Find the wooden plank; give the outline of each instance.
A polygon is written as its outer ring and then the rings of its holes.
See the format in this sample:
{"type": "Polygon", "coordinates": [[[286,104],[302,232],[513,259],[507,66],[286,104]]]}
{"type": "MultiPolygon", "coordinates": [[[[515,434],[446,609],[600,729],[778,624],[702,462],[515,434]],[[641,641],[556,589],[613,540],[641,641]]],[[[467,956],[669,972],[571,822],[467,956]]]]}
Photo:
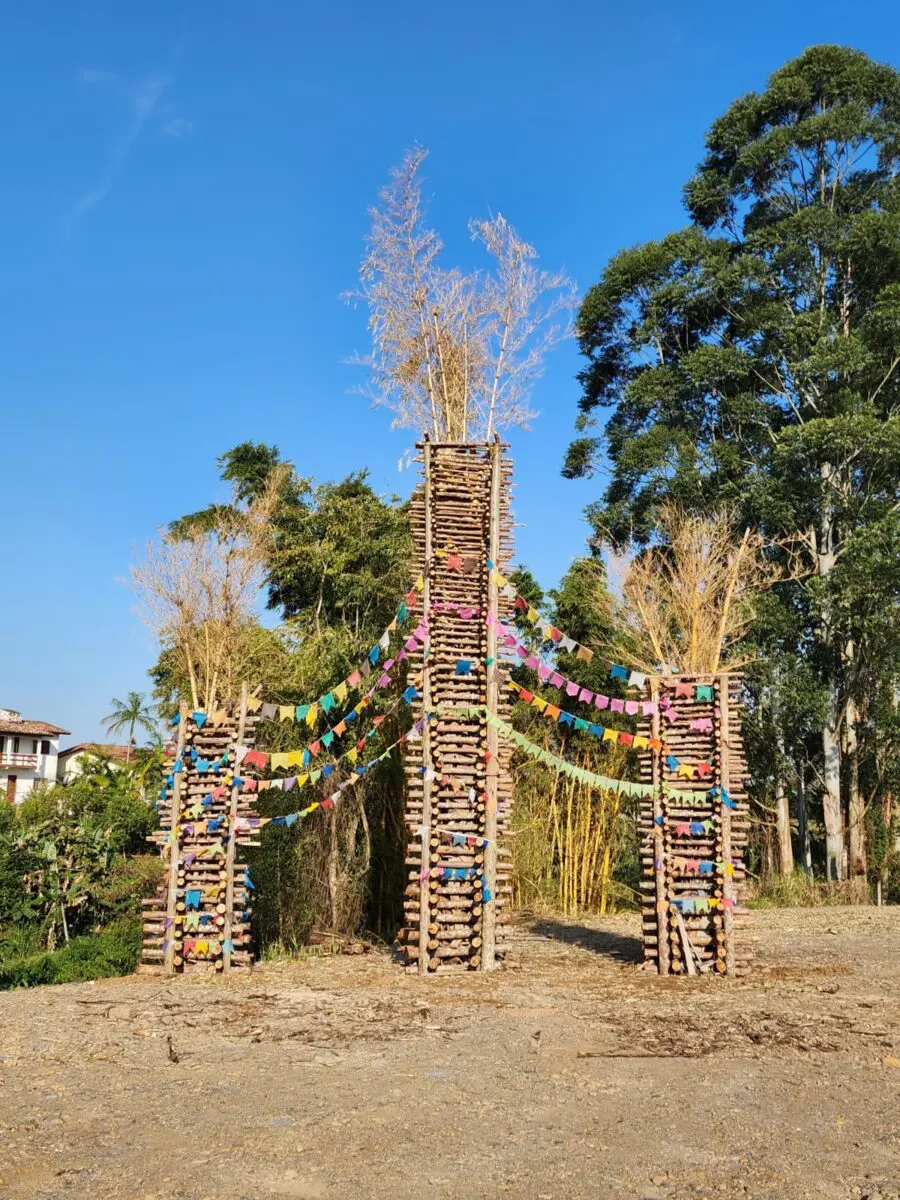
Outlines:
{"type": "Polygon", "coordinates": [[[693,976],[697,974],[697,969],[695,959],[695,950],[689,939],[683,916],[680,910],[676,908],[675,913],[675,920],[680,938],[682,949],[682,953],[687,974],[693,976]]]}
{"type": "Polygon", "coordinates": [[[188,713],[187,704],[183,701],[181,705],[175,756],[176,763],[181,759],[182,770],[174,774],[171,799],[170,836],[170,851],[166,911],[167,932],[169,936],[164,958],[164,970],[166,975],[173,975],[175,971],[176,946],[175,923],[177,900],[180,849],[179,845],[180,805],[182,782],[184,775],[183,753],[185,748],[188,713]]]}
{"type": "MultiPolygon", "coordinates": [[[[226,852],[226,893],[225,902],[226,910],[223,928],[223,973],[229,973],[232,965],[232,951],[231,946],[233,929],[232,918],[234,906],[234,871],[236,844],[236,832],[235,828],[238,809],[240,788],[234,783],[231,789],[229,808],[229,834],[226,852]]],[[[245,734],[247,708],[248,688],[246,682],[242,684],[239,716],[235,746],[242,745],[245,734]]],[[[237,775],[238,765],[235,753],[234,772],[237,775]]]]}
{"type": "MultiPolygon", "coordinates": [[[[661,750],[653,750],[651,759],[652,782],[654,786],[652,801],[654,859],[653,875],[655,884],[656,919],[658,940],[657,949],[657,967],[659,975],[669,974],[670,963],[668,935],[668,898],[666,893],[665,870],[656,865],[663,862],[665,849],[662,783],[661,750]]],[[[654,702],[651,729],[653,738],[660,739],[659,682],[654,677],[651,681],[651,698],[654,702]]]]}
{"type": "MultiPolygon", "coordinates": [[[[422,759],[424,767],[421,822],[421,854],[419,892],[418,969],[420,975],[427,974],[429,958],[430,888],[426,875],[429,869],[432,816],[432,786],[427,772],[432,768],[431,723],[432,698],[431,679],[432,660],[427,653],[430,643],[430,633],[425,647],[426,655],[423,661],[423,714],[425,718],[422,733],[422,759]]],[[[424,553],[425,559],[423,599],[423,617],[430,623],[431,584],[433,549],[431,476],[433,447],[427,442],[424,447],[424,553]]]]}
{"type": "MultiPolygon", "coordinates": [[[[730,793],[731,778],[730,763],[730,709],[729,682],[726,675],[720,674],[718,682],[718,703],[720,712],[719,733],[719,786],[730,793]]],[[[722,868],[722,894],[724,899],[732,903],[723,910],[723,928],[725,940],[725,956],[726,974],[735,974],[734,926],[733,909],[735,895],[734,875],[728,873],[727,867],[722,868]]],[[[732,811],[719,796],[719,806],[722,860],[726,864],[732,863],[732,811]]]]}
{"type": "MultiPolygon", "coordinates": [[[[497,846],[498,826],[499,775],[500,769],[498,732],[494,723],[487,723],[488,761],[486,775],[485,832],[484,883],[491,896],[490,902],[482,905],[483,920],[482,971],[492,971],[496,965],[497,846]]],[[[488,570],[488,610],[495,618],[498,614],[499,589],[495,580],[495,570],[499,569],[501,484],[502,456],[498,439],[491,447],[491,481],[489,523],[489,560],[492,565],[488,570]]],[[[487,628],[486,705],[491,714],[497,714],[499,703],[499,672],[496,624],[492,619],[487,628]]]]}

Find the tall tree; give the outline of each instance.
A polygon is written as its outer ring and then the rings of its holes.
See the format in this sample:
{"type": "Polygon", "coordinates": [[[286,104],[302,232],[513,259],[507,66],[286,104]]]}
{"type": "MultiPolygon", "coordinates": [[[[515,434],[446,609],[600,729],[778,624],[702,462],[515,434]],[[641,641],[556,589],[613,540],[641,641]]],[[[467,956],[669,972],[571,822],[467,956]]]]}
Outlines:
{"type": "Polygon", "coordinates": [[[102,719],[102,723],[112,737],[128,729],[128,743],[126,753],[126,761],[130,761],[131,751],[134,741],[135,728],[141,728],[151,735],[155,732],[158,724],[153,708],[141,692],[129,691],[125,700],[114,698],[111,703],[113,711],[102,719]]]}
{"type": "Polygon", "coordinates": [[[732,502],[743,521],[778,536],[800,532],[816,569],[813,582],[783,590],[783,601],[799,618],[793,655],[812,668],[822,687],[821,749],[818,756],[829,878],[844,875],[848,827],[851,871],[864,870],[859,763],[867,733],[862,703],[897,654],[884,654],[884,632],[895,646],[900,580],[871,549],[897,546],[900,466],[900,74],[852,49],[818,45],[772,74],[766,91],[741,97],[709,130],[705,160],[684,190],[691,225],[664,238],[617,254],[583,303],[578,324],[584,368],[579,437],[567,452],[566,475],[588,474],[605,450],[613,467],[604,499],[589,511],[599,536],[615,543],[653,538],[661,501],[671,499],[701,513],[732,502]],[[870,579],[892,616],[887,622],[867,616],[870,579]],[[602,407],[614,409],[601,438],[588,431],[602,407]]]}

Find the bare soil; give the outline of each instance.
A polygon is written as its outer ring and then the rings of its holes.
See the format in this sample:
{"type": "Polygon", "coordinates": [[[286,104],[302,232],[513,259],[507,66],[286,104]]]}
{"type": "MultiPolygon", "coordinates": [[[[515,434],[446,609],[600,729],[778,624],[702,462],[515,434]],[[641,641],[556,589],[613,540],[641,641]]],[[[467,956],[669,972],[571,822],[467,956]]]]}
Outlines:
{"type": "Polygon", "coordinates": [[[517,927],[512,964],[499,973],[420,979],[403,974],[386,952],[258,966],[250,976],[227,982],[135,978],[0,994],[0,1196],[11,1200],[74,1197],[174,1200],[282,1197],[339,1199],[432,1197],[468,1200],[498,1196],[537,1200],[590,1197],[893,1198],[900,1196],[900,908],[761,911],[755,917],[759,959],[753,977],[741,981],[661,979],[641,971],[635,918],[578,924],[543,918],[517,927]]]}

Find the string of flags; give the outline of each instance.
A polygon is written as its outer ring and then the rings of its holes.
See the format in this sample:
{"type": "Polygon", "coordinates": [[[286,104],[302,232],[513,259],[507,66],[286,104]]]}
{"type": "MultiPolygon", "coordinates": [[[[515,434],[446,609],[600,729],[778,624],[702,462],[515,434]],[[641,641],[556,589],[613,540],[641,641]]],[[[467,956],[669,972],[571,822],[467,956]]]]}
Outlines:
{"type": "MultiPolygon", "coordinates": [[[[683,762],[668,750],[666,742],[661,739],[615,729],[590,722],[552,704],[510,680],[508,686],[522,701],[529,704],[546,718],[579,732],[586,732],[604,742],[620,744],[635,749],[651,749],[666,753],[665,766],[679,778],[708,779],[713,773],[712,763],[704,762],[691,765],[683,762]]],[[[634,700],[633,705],[639,704],[634,700]]]]}
{"type": "Polygon", "coordinates": [[[439,827],[433,827],[429,830],[423,825],[419,825],[414,831],[416,836],[423,837],[428,833],[439,835],[442,840],[457,846],[478,847],[487,847],[491,840],[480,835],[466,833],[439,827]]]}
{"type": "MultiPolygon", "coordinates": [[[[624,700],[593,691],[580,683],[563,675],[553,667],[544,662],[490,611],[487,617],[488,624],[496,624],[498,631],[498,643],[514,652],[524,666],[536,672],[541,682],[565,691],[567,695],[589,705],[593,704],[597,709],[636,715],[652,715],[659,709],[670,722],[677,721],[677,714],[666,696],[658,703],[652,700],[624,700]]],[[[630,671],[625,682],[635,687],[643,687],[647,677],[640,672],[630,671]]]]}
{"type": "MultiPolygon", "coordinates": [[[[258,829],[270,824],[277,826],[290,826],[319,809],[327,811],[334,808],[344,791],[358,783],[363,776],[381,762],[387,759],[396,747],[420,736],[424,723],[423,717],[409,730],[373,759],[355,767],[354,774],[340,784],[333,793],[319,801],[315,801],[297,812],[269,817],[252,817],[240,816],[236,818],[235,827],[236,832],[246,832],[258,829]]],[[[323,769],[320,777],[327,777],[323,769]]]]}
{"type": "MultiPolygon", "coordinates": [[[[665,744],[662,740],[602,726],[588,721],[547,701],[513,681],[508,681],[508,687],[519,699],[533,707],[543,716],[558,723],[569,727],[578,732],[587,732],[605,742],[619,743],[637,749],[649,749],[662,750],[665,744]]],[[[612,711],[623,711],[619,709],[612,711]]]]}
{"type": "MultiPolygon", "coordinates": [[[[608,777],[592,772],[561,759],[535,744],[510,726],[485,706],[471,706],[436,709],[434,715],[441,716],[447,713],[483,716],[487,722],[497,728],[501,735],[518,746],[533,758],[574,779],[589,786],[615,791],[631,796],[653,795],[656,790],[654,785],[608,777]]],[[[709,793],[702,791],[682,791],[663,786],[663,791],[678,799],[702,800],[709,793]]]]}
{"type": "MultiPolygon", "coordinates": [[[[391,671],[400,661],[400,654],[396,659],[390,659],[385,663],[383,672],[377,683],[354,705],[342,714],[340,720],[303,749],[279,752],[265,752],[241,746],[236,748],[236,765],[243,763],[250,767],[261,769],[271,766],[273,770],[288,769],[294,765],[305,769],[324,747],[327,751],[336,740],[342,738],[348,731],[348,727],[355,722],[370,705],[377,690],[387,688],[393,680],[391,671]]],[[[418,694],[414,685],[409,685],[402,694],[401,701],[411,704],[418,694]]],[[[399,702],[387,714],[373,718],[373,722],[377,727],[399,706],[399,702]]],[[[356,742],[356,751],[361,750],[365,742],[365,737],[356,742]]],[[[402,650],[401,655],[407,656],[402,650]]]]}
{"type": "Polygon", "coordinates": [[[734,876],[734,865],[730,862],[686,858],[680,856],[669,856],[668,860],[676,871],[680,871],[686,874],[694,874],[702,876],[711,876],[718,869],[728,876],[734,876]]]}
{"type": "Polygon", "coordinates": [[[665,911],[666,907],[671,906],[679,910],[685,915],[706,913],[717,909],[728,910],[733,910],[735,902],[733,897],[716,897],[695,896],[672,898],[660,902],[658,907],[661,911],[665,911]]]}
{"type": "MultiPolygon", "coordinates": [[[[254,699],[253,705],[248,699],[248,707],[253,711],[259,711],[261,716],[268,719],[304,723],[310,728],[314,728],[321,715],[329,716],[332,711],[344,703],[348,696],[360,688],[364,680],[370,678],[382,655],[388,654],[391,633],[398,628],[411,609],[405,600],[383,635],[363,659],[358,667],[336,686],[311,703],[296,705],[277,705],[254,699]]],[[[390,671],[393,666],[407,659],[410,653],[417,650],[425,643],[428,633],[427,618],[423,618],[394,658],[387,658],[382,664],[380,677],[376,686],[386,687],[390,681],[390,671]]],[[[424,577],[420,577],[415,586],[424,585],[424,577]]],[[[415,590],[409,594],[415,597],[415,590]]]]}
{"type": "MultiPolygon", "coordinates": [[[[592,662],[595,656],[594,651],[573,639],[541,615],[535,606],[518,593],[514,585],[489,561],[488,566],[491,571],[491,578],[506,598],[512,601],[515,609],[523,618],[540,630],[544,641],[549,641],[559,650],[574,654],[576,658],[586,662],[592,662]]],[[[610,668],[610,677],[635,688],[644,689],[648,675],[639,671],[632,670],[603,657],[601,661],[610,668]]]]}
{"type": "MultiPolygon", "coordinates": [[[[266,703],[256,696],[248,696],[247,710],[272,720],[305,722],[313,728],[320,713],[326,714],[345,701],[347,696],[360,687],[363,681],[371,676],[382,656],[388,653],[391,635],[406,622],[415,610],[419,595],[424,589],[426,575],[420,574],[379,639],[361,659],[357,667],[332,689],[308,704],[289,705],[266,703]]],[[[196,711],[189,714],[199,729],[208,721],[222,714],[224,709],[211,713],[196,711]]],[[[427,622],[421,623],[413,635],[423,641],[427,631],[427,622]]],[[[407,651],[418,647],[419,641],[407,639],[407,651]]],[[[175,714],[171,719],[172,726],[178,724],[181,714],[175,714]]],[[[396,657],[399,661],[407,657],[407,653],[402,652],[396,657]]]]}

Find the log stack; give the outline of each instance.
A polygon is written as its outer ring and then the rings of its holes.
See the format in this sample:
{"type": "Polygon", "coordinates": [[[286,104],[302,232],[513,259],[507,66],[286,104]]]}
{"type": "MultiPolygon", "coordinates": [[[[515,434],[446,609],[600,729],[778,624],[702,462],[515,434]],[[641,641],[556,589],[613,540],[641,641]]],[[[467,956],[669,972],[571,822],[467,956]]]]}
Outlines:
{"type": "Polygon", "coordinates": [[[481,715],[462,710],[485,706],[505,717],[509,712],[507,674],[499,665],[493,628],[485,620],[488,610],[507,620],[512,603],[499,592],[492,570],[505,571],[511,562],[510,463],[500,442],[491,445],[423,442],[419,447],[423,481],[411,501],[412,530],[425,584],[423,598],[429,641],[412,655],[413,674],[423,673],[422,695],[416,702],[415,718],[433,713],[406,757],[408,846],[404,929],[401,934],[408,970],[423,974],[468,969],[492,969],[505,950],[504,917],[511,891],[511,861],[507,850],[498,843],[507,827],[511,799],[510,752],[481,715]]]}
{"type": "Polygon", "coordinates": [[[166,781],[158,802],[160,821],[155,837],[167,866],[166,876],[155,897],[143,901],[143,937],[142,970],[152,973],[208,973],[248,968],[252,962],[249,869],[239,856],[239,847],[257,844],[239,828],[236,818],[251,816],[253,797],[226,783],[235,768],[235,749],[238,744],[253,745],[255,718],[243,705],[209,715],[181,712],[176,735],[166,760],[166,781]]]}
{"type": "Polygon", "coordinates": [[[732,975],[746,974],[752,957],[748,938],[735,939],[744,927],[745,858],[750,816],[746,788],[747,767],[740,722],[742,684],[739,675],[725,673],[713,676],[662,676],[651,680],[651,698],[658,703],[655,715],[642,718],[639,733],[664,741],[663,749],[650,749],[641,755],[641,781],[656,785],[654,793],[641,803],[642,919],[645,964],[661,974],[693,974],[706,971],[732,975]],[[693,778],[682,769],[685,764],[693,768],[693,778]]]}

